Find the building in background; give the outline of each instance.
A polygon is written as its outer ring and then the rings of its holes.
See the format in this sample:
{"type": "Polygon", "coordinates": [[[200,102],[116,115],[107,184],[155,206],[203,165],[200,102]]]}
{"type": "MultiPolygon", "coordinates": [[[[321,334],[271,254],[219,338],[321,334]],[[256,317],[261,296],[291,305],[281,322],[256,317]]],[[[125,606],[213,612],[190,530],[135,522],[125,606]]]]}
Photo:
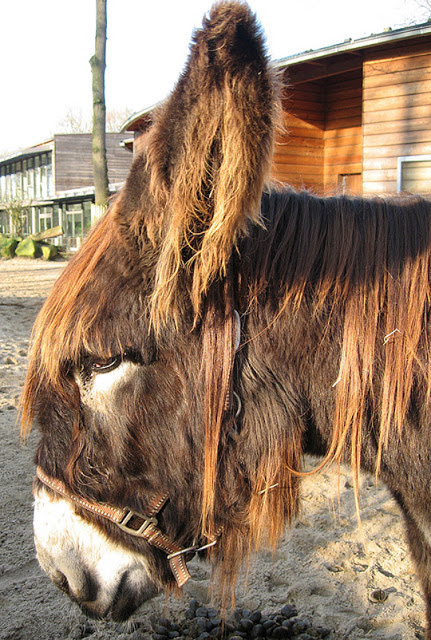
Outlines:
{"type": "MultiPolygon", "coordinates": [[[[23,234],[27,235],[40,232],[59,225],[63,227],[63,235],[55,241],[70,250],[78,248],[94,220],[92,208],[94,201],[94,193],[92,163],[92,134],[60,134],[43,143],[0,159],[0,233],[11,233],[12,229],[7,204],[13,202],[22,206],[23,234]]],[[[115,193],[123,184],[128,173],[132,158],[130,152],[124,145],[127,135],[115,133],[106,133],[106,139],[109,183],[111,193],[115,193]]]]}
{"type": "MultiPolygon", "coordinates": [[[[283,118],[285,133],[278,137],[273,164],[273,177],[294,187],[310,189],[317,194],[347,193],[368,195],[386,193],[405,192],[431,194],[431,22],[394,30],[313,51],[309,51],[274,62],[284,81],[283,118]]],[[[121,130],[134,134],[133,147],[136,154],[144,143],[143,135],[151,121],[152,107],[130,117],[121,130]]]]}

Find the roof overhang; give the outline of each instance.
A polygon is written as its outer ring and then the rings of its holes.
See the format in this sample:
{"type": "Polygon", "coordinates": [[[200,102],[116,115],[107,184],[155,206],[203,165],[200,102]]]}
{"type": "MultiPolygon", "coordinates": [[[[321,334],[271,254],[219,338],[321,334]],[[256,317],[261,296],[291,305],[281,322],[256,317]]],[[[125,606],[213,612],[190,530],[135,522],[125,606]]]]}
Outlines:
{"type": "MultiPolygon", "coordinates": [[[[74,198],[78,198],[89,197],[93,196],[95,192],[94,186],[90,186],[77,189],[65,190],[66,191],[57,192],[55,196],[53,196],[53,200],[69,200],[74,198]]],[[[124,182],[119,183],[109,183],[109,193],[117,193],[124,186],[124,182]]],[[[38,204],[40,203],[34,200],[33,204],[38,204]]]]}
{"type": "Polygon", "coordinates": [[[11,162],[26,159],[33,156],[50,151],[54,150],[54,139],[49,140],[37,145],[19,150],[0,158],[0,165],[11,162]]]}
{"type": "Polygon", "coordinates": [[[431,35],[431,21],[422,24],[396,29],[390,29],[379,34],[368,36],[354,40],[348,39],[341,43],[314,50],[311,50],[296,54],[274,61],[273,66],[280,69],[305,62],[312,62],[327,57],[339,54],[360,52],[362,50],[382,45],[394,44],[401,40],[404,41],[413,38],[429,35],[431,35]]]}
{"type": "Polygon", "coordinates": [[[152,113],[160,103],[160,102],[144,108],[144,109],[133,114],[124,122],[120,129],[120,133],[124,133],[130,131],[140,131],[142,127],[142,123],[146,123],[149,124],[151,120],[151,115],[152,113]]]}

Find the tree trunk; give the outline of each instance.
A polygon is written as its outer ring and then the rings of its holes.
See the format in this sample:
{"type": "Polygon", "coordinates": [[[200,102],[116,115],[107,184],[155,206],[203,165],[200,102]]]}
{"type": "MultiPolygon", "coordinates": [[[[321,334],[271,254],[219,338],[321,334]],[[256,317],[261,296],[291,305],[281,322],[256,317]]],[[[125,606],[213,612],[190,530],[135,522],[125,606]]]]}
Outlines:
{"type": "Polygon", "coordinates": [[[92,156],[95,191],[95,206],[106,206],[109,194],[108,185],[108,175],[106,155],[106,141],[105,137],[106,121],[105,88],[105,69],[107,22],[107,10],[106,6],[107,0],[96,0],[96,25],[95,54],[90,61],[92,72],[93,110],[93,123],[92,156]]]}

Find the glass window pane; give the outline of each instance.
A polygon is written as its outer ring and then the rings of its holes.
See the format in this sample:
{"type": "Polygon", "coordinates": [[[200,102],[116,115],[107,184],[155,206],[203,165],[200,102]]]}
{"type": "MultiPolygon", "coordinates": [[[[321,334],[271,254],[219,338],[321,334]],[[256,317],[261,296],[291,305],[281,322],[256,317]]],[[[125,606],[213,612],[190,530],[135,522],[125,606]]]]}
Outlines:
{"type": "Polygon", "coordinates": [[[53,184],[52,173],[52,165],[48,165],[47,168],[47,195],[48,197],[54,194],[53,184]]]}
{"type": "Polygon", "coordinates": [[[67,235],[71,237],[82,237],[83,233],[83,212],[81,203],[76,205],[68,205],[67,216],[67,235]]]}
{"type": "Polygon", "coordinates": [[[85,234],[90,230],[91,226],[91,203],[89,202],[84,202],[83,206],[84,210],[84,232],[85,234]]]}
{"type": "Polygon", "coordinates": [[[401,191],[410,193],[423,194],[427,194],[431,193],[431,160],[416,160],[414,161],[403,161],[401,169],[401,191]]]}

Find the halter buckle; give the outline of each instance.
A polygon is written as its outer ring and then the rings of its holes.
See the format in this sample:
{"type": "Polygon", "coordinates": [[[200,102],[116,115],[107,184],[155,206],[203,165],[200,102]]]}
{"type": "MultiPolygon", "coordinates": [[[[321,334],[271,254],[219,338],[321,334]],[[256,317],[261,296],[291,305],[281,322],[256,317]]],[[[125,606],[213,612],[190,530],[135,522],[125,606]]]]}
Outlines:
{"type": "Polygon", "coordinates": [[[132,510],[133,509],[128,509],[121,521],[122,522],[117,523],[119,528],[129,534],[138,537],[142,537],[146,529],[151,525],[157,526],[158,522],[156,518],[146,516],[132,510]],[[137,518],[143,521],[137,529],[130,527],[129,523],[133,518],[137,518]]]}

